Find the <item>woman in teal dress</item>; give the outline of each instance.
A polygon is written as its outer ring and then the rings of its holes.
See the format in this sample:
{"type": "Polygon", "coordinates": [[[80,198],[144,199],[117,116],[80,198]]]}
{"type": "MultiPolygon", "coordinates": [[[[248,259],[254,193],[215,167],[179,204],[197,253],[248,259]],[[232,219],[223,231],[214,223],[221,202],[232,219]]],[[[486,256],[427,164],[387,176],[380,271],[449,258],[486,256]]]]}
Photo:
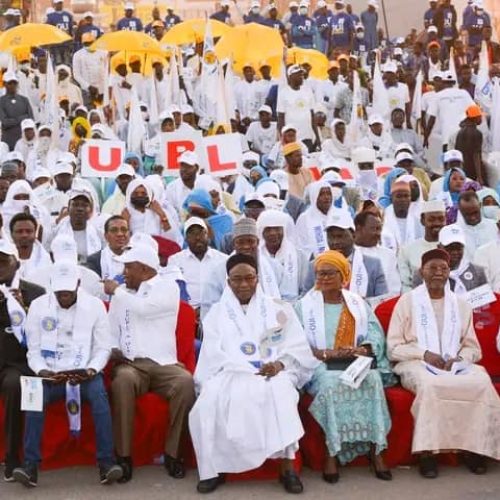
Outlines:
{"type": "Polygon", "coordinates": [[[323,475],[325,482],[334,483],[339,480],[338,463],[343,465],[362,455],[369,456],[376,477],[383,480],[392,480],[392,475],[384,463],[382,452],[387,446],[387,435],[392,425],[384,392],[384,385],[392,385],[395,381],[385,354],[385,339],[380,324],[366,302],[359,296],[343,288],[350,282],[350,264],[343,255],[335,251],[327,251],[317,257],[314,263],[316,281],[315,288],[302,298],[296,307],[314,354],[321,362],[306,390],[315,397],[309,410],[324,431],[328,453],[323,475]],[[376,360],[376,369],[371,369],[359,388],[353,389],[339,379],[342,370],[327,369],[327,362],[334,360],[341,363],[341,358],[351,358],[356,355],[373,356],[376,360]]]}

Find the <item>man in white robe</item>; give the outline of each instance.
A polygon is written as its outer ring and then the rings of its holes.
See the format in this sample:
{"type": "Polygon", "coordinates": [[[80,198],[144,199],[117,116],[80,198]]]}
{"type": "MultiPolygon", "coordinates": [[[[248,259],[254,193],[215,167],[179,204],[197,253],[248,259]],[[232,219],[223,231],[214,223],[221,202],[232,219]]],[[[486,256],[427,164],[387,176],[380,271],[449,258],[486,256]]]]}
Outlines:
{"type": "Polygon", "coordinates": [[[222,474],[228,472],[238,473],[259,467],[267,458],[282,458],[280,480],[288,493],[299,493],[303,491],[302,483],[292,466],[299,440],[304,432],[297,409],[299,395],[297,390],[309,380],[317,363],[313,357],[300,324],[290,305],[265,295],[258,284],[257,262],[253,256],[239,254],[230,257],[227,262],[228,284],[220,301],[213,307],[204,320],[204,338],[194,379],[201,393],[190,414],[189,425],[198,465],[200,478],[197,491],[204,493],[214,491],[223,480],[222,474]]]}
{"type": "Polygon", "coordinates": [[[436,453],[449,450],[459,450],[465,452],[465,463],[474,474],[483,474],[487,471],[485,457],[500,458],[500,399],[485,369],[475,364],[481,357],[481,350],[474,330],[471,308],[464,300],[451,291],[447,285],[450,272],[449,255],[442,248],[427,251],[422,257],[421,274],[424,284],[403,295],[393,311],[387,339],[389,360],[396,362],[394,372],[401,377],[401,384],[416,395],[412,408],[414,420],[414,430],[412,452],[419,455],[421,476],[434,479],[438,474],[436,453]]]}

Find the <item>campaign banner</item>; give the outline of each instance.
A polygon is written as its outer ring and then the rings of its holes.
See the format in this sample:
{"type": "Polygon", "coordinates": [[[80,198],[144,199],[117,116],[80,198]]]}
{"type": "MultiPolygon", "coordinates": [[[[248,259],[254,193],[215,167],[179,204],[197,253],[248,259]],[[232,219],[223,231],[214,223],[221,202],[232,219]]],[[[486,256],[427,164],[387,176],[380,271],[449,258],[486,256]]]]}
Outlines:
{"type": "Polygon", "coordinates": [[[81,153],[81,171],[82,177],[107,177],[114,178],[117,171],[122,163],[125,156],[126,148],[124,141],[112,140],[106,140],[90,139],[82,146],[81,153]]]}

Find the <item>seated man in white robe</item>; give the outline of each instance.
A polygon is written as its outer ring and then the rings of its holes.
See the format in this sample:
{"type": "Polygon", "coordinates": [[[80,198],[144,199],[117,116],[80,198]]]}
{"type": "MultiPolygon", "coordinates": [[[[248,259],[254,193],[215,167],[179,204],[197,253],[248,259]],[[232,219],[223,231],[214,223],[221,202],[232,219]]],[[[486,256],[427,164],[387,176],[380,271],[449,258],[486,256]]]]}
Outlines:
{"type": "Polygon", "coordinates": [[[465,453],[465,463],[474,474],[486,473],[486,457],[500,459],[500,399],[485,369],[475,364],[481,357],[481,350],[473,326],[471,307],[447,287],[450,271],[450,261],[448,253],[440,248],[426,252],[422,257],[421,273],[424,284],[403,295],[394,309],[387,338],[389,360],[396,362],[394,372],[401,377],[401,384],[416,395],[412,408],[414,423],[412,453],[419,454],[420,474],[426,478],[435,478],[438,474],[436,453],[452,450],[459,450],[465,453]]]}
{"type": "Polygon", "coordinates": [[[302,328],[291,306],[264,294],[258,283],[257,263],[253,256],[239,254],[229,258],[227,262],[228,284],[220,301],[213,306],[203,322],[204,337],[195,376],[200,395],[190,414],[189,425],[198,465],[200,478],[197,490],[201,493],[213,492],[223,480],[223,473],[237,473],[257,468],[268,458],[282,458],[280,480],[288,493],[301,493],[304,487],[292,466],[299,440],[304,433],[297,409],[299,397],[297,390],[308,382],[317,363],[313,357],[302,328]]]}
{"type": "Polygon", "coordinates": [[[24,467],[13,469],[14,480],[28,487],[37,487],[39,464],[41,460],[41,444],[46,406],[52,401],[66,399],[70,431],[77,435],[81,429],[81,399],[90,402],[96,437],[96,454],[101,484],[109,484],[121,478],[123,473],[122,468],[116,464],[112,434],[111,412],[102,374],[110,356],[112,342],[107,314],[103,303],[80,288],[79,272],[76,263],[62,260],[53,265],[51,277],[51,291],[32,302],[26,319],[27,357],[29,367],[39,377],[43,377],[43,411],[26,411],[24,443],[24,467]]]}

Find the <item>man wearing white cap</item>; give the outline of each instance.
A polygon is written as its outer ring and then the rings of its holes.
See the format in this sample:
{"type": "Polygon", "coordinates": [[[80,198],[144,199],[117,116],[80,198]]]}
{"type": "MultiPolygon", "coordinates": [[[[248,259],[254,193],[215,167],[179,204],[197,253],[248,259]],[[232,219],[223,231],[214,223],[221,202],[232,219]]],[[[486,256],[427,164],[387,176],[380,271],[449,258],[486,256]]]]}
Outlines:
{"type": "Polygon", "coordinates": [[[36,126],[34,120],[27,118],[21,122],[21,127],[22,133],[21,138],[17,141],[14,149],[22,155],[24,163],[26,164],[29,153],[35,148],[36,138],[36,126]]]}
{"type": "Polygon", "coordinates": [[[438,244],[439,233],[446,223],[445,206],[442,200],[434,200],[421,203],[420,218],[421,223],[424,228],[424,236],[402,247],[398,256],[398,266],[400,274],[403,292],[411,290],[414,286],[414,279],[421,265],[421,258],[424,253],[430,250],[437,248],[438,244]]]}
{"type": "Polygon", "coordinates": [[[25,119],[33,119],[33,113],[31,105],[27,97],[18,94],[18,78],[15,72],[8,71],[3,74],[3,81],[5,89],[5,94],[0,97],[0,112],[1,134],[2,141],[6,142],[12,152],[22,133],[21,128],[21,122],[25,119]]]}
{"type": "Polygon", "coordinates": [[[187,290],[190,297],[190,304],[193,308],[198,309],[202,318],[208,310],[206,298],[205,299],[207,283],[215,269],[219,266],[224,265],[227,259],[226,255],[219,251],[209,247],[209,237],[207,225],[204,220],[197,217],[191,217],[185,222],[184,227],[185,240],[188,247],[180,252],[173,255],[169,258],[168,266],[177,266],[181,271],[187,286],[187,290]]]}
{"type": "Polygon", "coordinates": [[[102,372],[110,357],[112,341],[106,310],[101,300],[91,296],[79,287],[80,279],[77,264],[63,260],[54,264],[51,279],[51,292],[35,300],[30,307],[26,322],[26,333],[28,348],[28,364],[35,374],[48,380],[43,380],[43,399],[44,411],[26,411],[24,446],[24,467],[16,468],[13,473],[14,480],[28,487],[37,486],[39,465],[42,459],[40,447],[43,433],[45,410],[48,404],[57,400],[66,399],[70,431],[78,436],[81,429],[81,400],[87,401],[90,405],[94,422],[96,438],[96,454],[101,484],[109,484],[121,478],[123,471],[115,462],[112,432],[111,413],[103,379],[102,372]]]}
{"type": "Polygon", "coordinates": [[[182,211],[182,206],[186,198],[194,188],[195,183],[199,169],[199,160],[197,154],[191,151],[186,151],[178,158],[179,168],[179,177],[167,185],[165,192],[165,197],[168,201],[176,210],[180,216],[182,211]]]}
{"type": "Polygon", "coordinates": [[[236,108],[239,112],[241,120],[246,127],[254,120],[257,119],[259,104],[258,87],[257,82],[255,79],[255,70],[253,66],[250,62],[244,62],[242,68],[243,74],[243,78],[234,85],[234,95],[236,108]]]}
{"type": "MultiPolygon", "coordinates": [[[[456,223],[442,228],[439,234],[439,246],[445,250],[450,256],[450,278],[449,276],[451,290],[466,300],[469,298],[468,292],[486,285],[485,292],[493,291],[488,283],[484,268],[478,265],[473,264],[465,256],[465,236],[461,228],[456,223]]],[[[480,304],[476,304],[476,307],[486,305],[487,301],[480,304]]],[[[494,295],[490,295],[491,300],[494,295]]],[[[494,302],[494,299],[489,301],[494,302]]]]}
{"type": "Polygon", "coordinates": [[[180,302],[179,289],[175,282],[158,274],[160,266],[158,254],[151,246],[137,243],[116,259],[125,265],[124,273],[125,285],[119,286],[116,281],[105,280],[105,292],[113,296],[109,313],[115,350],[114,357],[118,363],[113,373],[112,390],[114,436],[119,463],[124,467],[124,482],[132,479],[133,464],[131,459],[136,397],[151,391],[168,400],[170,422],[164,447],[164,465],[171,477],[182,478],[185,474],[183,460],[183,439],[187,425],[187,416],[195,400],[193,377],[178,361],[176,343],[176,329],[180,302]]]}
{"type": "Polygon", "coordinates": [[[127,187],[135,177],[136,173],[133,167],[127,163],[123,163],[117,171],[115,179],[116,185],[114,192],[105,202],[102,207],[102,213],[113,215],[121,215],[126,205],[126,193],[127,187]]]}
{"type": "Polygon", "coordinates": [[[0,396],[2,396],[5,413],[4,428],[6,450],[4,476],[5,481],[13,481],[12,474],[15,467],[20,466],[19,453],[22,443],[22,435],[23,419],[21,411],[21,389],[19,379],[21,375],[33,375],[26,361],[26,342],[24,334],[24,328],[26,320],[26,311],[31,302],[45,293],[44,289],[28,281],[19,278],[19,259],[16,247],[5,238],[0,238],[0,396]]]}
{"type": "Polygon", "coordinates": [[[385,85],[387,90],[387,94],[389,101],[389,107],[391,111],[397,108],[401,109],[405,111],[407,120],[406,121],[407,128],[412,128],[410,119],[411,111],[411,106],[409,90],[407,85],[398,81],[398,67],[396,61],[388,61],[383,68],[385,85]]]}
{"type": "Polygon", "coordinates": [[[117,24],[117,30],[119,31],[123,30],[143,32],[143,27],[142,22],[139,18],[134,16],[135,7],[133,2],[127,2],[124,6],[124,17],[119,20],[117,24]]]}
{"type": "Polygon", "coordinates": [[[376,151],[376,157],[380,160],[387,158],[392,158],[395,146],[389,133],[385,130],[384,119],[379,115],[374,113],[368,117],[368,123],[369,129],[366,135],[359,140],[357,145],[363,147],[372,149],[376,151]]]}
{"type": "Polygon", "coordinates": [[[436,123],[439,123],[442,139],[443,151],[447,150],[449,138],[459,129],[459,124],[465,117],[466,111],[468,107],[474,104],[474,102],[467,91],[455,87],[455,78],[451,72],[443,72],[442,78],[444,89],[436,94],[436,96],[431,102],[427,114],[428,116],[427,127],[424,134],[424,147],[428,147],[429,138],[436,123]]]}
{"type": "Polygon", "coordinates": [[[258,110],[258,120],[251,122],[246,133],[246,138],[251,149],[260,155],[265,155],[269,154],[276,141],[277,133],[277,126],[276,122],[272,121],[272,109],[266,105],[262,105],[258,110]]]}

